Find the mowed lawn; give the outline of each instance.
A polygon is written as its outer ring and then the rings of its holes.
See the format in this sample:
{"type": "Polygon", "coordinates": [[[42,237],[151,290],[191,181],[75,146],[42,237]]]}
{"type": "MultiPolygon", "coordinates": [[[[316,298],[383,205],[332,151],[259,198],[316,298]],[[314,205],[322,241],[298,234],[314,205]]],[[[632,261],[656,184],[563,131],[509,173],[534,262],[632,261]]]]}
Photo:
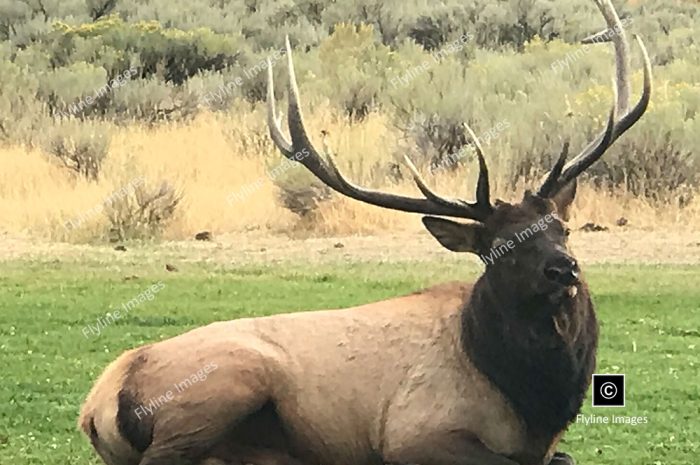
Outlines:
{"type": "MultiPolygon", "coordinates": [[[[4,262],[0,266],[0,465],[48,464],[100,464],[84,438],[76,431],[76,419],[80,404],[102,369],[125,349],[165,338],[213,321],[299,310],[344,307],[403,294],[440,281],[475,278],[479,271],[474,265],[457,266],[453,263],[365,263],[310,266],[304,264],[261,267],[183,263],[177,272],[166,272],[161,263],[100,263],[88,261],[73,263],[53,261],[31,262],[4,262]],[[84,328],[161,281],[158,292],[97,335],[84,328]]],[[[581,465],[697,465],[700,457],[700,267],[601,266],[585,268],[601,320],[601,338],[597,372],[627,374],[627,406],[615,409],[592,408],[588,396],[584,414],[646,416],[649,423],[636,425],[572,425],[561,448],[575,456],[581,465]]]]}

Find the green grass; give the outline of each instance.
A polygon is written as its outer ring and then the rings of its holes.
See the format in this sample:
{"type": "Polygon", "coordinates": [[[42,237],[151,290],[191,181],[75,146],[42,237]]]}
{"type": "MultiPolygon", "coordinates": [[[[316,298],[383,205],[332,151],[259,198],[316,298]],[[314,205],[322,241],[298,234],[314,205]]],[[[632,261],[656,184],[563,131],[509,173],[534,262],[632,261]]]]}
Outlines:
{"type": "MultiPolygon", "coordinates": [[[[0,352],[2,359],[0,389],[0,464],[99,464],[86,441],[77,433],[75,425],[79,405],[104,366],[126,348],[176,335],[190,328],[218,320],[278,312],[350,306],[410,292],[428,284],[459,278],[472,279],[479,271],[472,266],[459,267],[453,263],[353,264],[323,265],[313,268],[303,264],[237,268],[197,264],[182,265],[179,273],[167,273],[154,264],[132,263],[117,265],[86,261],[78,264],[51,262],[4,262],[0,274],[0,352]],[[97,336],[84,337],[82,328],[161,280],[165,286],[152,301],[145,302],[97,336]]],[[[621,372],[627,375],[627,407],[620,409],[592,409],[587,399],[584,414],[647,416],[647,425],[573,425],[561,446],[582,464],[611,465],[697,465],[700,452],[700,357],[700,267],[607,266],[588,268],[588,277],[598,308],[602,331],[597,372],[621,372]]]]}

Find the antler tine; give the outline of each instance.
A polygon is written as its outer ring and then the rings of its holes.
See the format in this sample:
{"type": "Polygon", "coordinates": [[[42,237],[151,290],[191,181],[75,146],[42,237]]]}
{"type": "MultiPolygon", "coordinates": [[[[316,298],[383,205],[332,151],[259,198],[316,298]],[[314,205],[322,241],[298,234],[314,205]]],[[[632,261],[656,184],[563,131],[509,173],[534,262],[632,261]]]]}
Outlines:
{"type": "MultiPolygon", "coordinates": [[[[606,23],[607,28],[603,31],[588,37],[581,42],[585,44],[605,42],[612,42],[615,50],[615,79],[613,88],[615,112],[626,113],[629,107],[630,81],[629,77],[630,71],[629,46],[624,29],[617,13],[610,0],[594,0],[606,23]]],[[[560,188],[579,174],[602,156],[605,151],[624,130],[613,121],[608,127],[595,138],[561,170],[565,176],[566,180],[552,180],[554,167],[539,190],[542,196],[552,195],[560,188]],[[612,133],[610,135],[608,129],[612,129],[612,133]]],[[[638,41],[642,47],[646,62],[646,53],[642,43],[638,41]]],[[[645,74],[648,67],[645,66],[645,74]]]]}
{"type": "MultiPolygon", "coordinates": [[[[332,189],[351,198],[380,207],[408,212],[471,219],[483,222],[491,211],[460,200],[445,199],[431,192],[424,183],[418,185],[427,198],[411,198],[364,188],[350,182],[343,176],[330,154],[326,154],[325,160],[313,146],[306,131],[300,106],[300,99],[297,85],[289,40],[287,36],[286,45],[289,80],[288,124],[291,137],[291,144],[287,141],[280,129],[274,102],[273,77],[270,64],[268,64],[268,123],[271,137],[275,144],[288,159],[301,163],[320,180],[332,189]]],[[[480,173],[479,199],[488,199],[488,193],[484,194],[484,189],[488,189],[488,181],[484,182],[480,173]]]]}
{"type": "Polygon", "coordinates": [[[474,203],[468,203],[459,199],[452,199],[443,197],[437,194],[429,188],[421,176],[415,165],[407,155],[404,155],[404,160],[412,175],[415,183],[423,195],[428,199],[440,204],[447,206],[467,206],[479,212],[485,219],[493,210],[490,201],[490,196],[488,175],[488,171],[482,148],[477,137],[469,126],[465,123],[464,125],[465,129],[470,135],[475,145],[480,168],[477,186],[477,201],[474,203]]]}
{"type": "Polygon", "coordinates": [[[404,155],[404,162],[411,172],[414,182],[423,195],[429,200],[441,205],[452,208],[461,208],[465,207],[470,208],[476,208],[476,204],[468,203],[462,200],[443,197],[437,194],[431,189],[427,185],[423,179],[415,165],[407,155],[404,155]]]}
{"type": "Polygon", "coordinates": [[[562,187],[575,178],[597,161],[605,152],[619,137],[636,123],[646,111],[651,97],[652,84],[651,65],[647,51],[641,38],[635,36],[643,56],[644,66],[644,82],[642,95],[637,103],[626,115],[616,122],[616,104],[613,105],[607,127],[600,138],[600,142],[596,146],[581,153],[565,167],[561,176],[559,183],[557,183],[558,188],[562,187]]]}
{"type": "Polygon", "coordinates": [[[381,207],[410,212],[472,219],[479,221],[484,221],[488,215],[474,205],[458,199],[445,198],[433,192],[423,180],[411,160],[406,155],[404,158],[409,169],[412,173],[414,181],[421,192],[427,198],[423,199],[416,199],[364,188],[352,183],[343,176],[331,155],[327,153],[326,161],[331,171],[337,180],[341,188],[338,192],[355,199],[381,207]]]}
{"type": "Polygon", "coordinates": [[[289,129],[292,141],[292,152],[295,152],[294,160],[300,162],[321,181],[335,190],[339,189],[338,183],[325,162],[311,143],[306,132],[301,109],[299,103],[299,94],[293,62],[292,53],[289,37],[285,36],[285,44],[287,57],[288,79],[288,113],[287,117],[289,129]]]}
{"type": "Polygon", "coordinates": [[[292,158],[294,155],[293,147],[291,143],[287,141],[280,127],[280,119],[277,117],[276,110],[274,90],[274,80],[271,61],[268,57],[267,62],[267,71],[268,75],[267,90],[268,125],[271,138],[280,151],[288,158],[292,158]]]}
{"type": "Polygon", "coordinates": [[[636,35],[634,36],[642,55],[643,65],[643,93],[635,107],[622,118],[617,125],[615,133],[615,140],[619,137],[638,121],[646,111],[650,101],[652,90],[652,76],[651,61],[649,57],[648,52],[644,43],[640,36],[636,35]]]}
{"type": "Polygon", "coordinates": [[[473,142],[477,155],[479,166],[479,173],[476,192],[477,196],[477,205],[482,208],[488,211],[493,210],[490,201],[490,187],[488,170],[484,155],[483,149],[479,140],[475,133],[467,123],[462,124],[473,142]]]}
{"type": "Polygon", "coordinates": [[[632,110],[627,111],[630,85],[629,72],[629,48],[618,16],[610,0],[595,0],[598,7],[605,18],[609,31],[619,31],[613,39],[615,48],[616,74],[615,83],[613,87],[615,100],[607,128],[601,133],[564,167],[559,180],[555,183],[550,180],[552,171],[540,190],[545,196],[551,196],[566,184],[574,179],[599,159],[605,152],[619,137],[636,123],[646,111],[651,97],[652,84],[651,63],[645,45],[640,37],[634,36],[642,54],[644,79],[642,96],[632,110]],[[615,121],[617,109],[627,113],[619,121],[615,121]]]}
{"type": "Polygon", "coordinates": [[[556,186],[567,158],[569,149],[569,141],[566,141],[558,158],[554,166],[538,191],[537,195],[544,198],[548,197],[553,188],[556,186]]]}
{"type": "Polygon", "coordinates": [[[595,0],[596,5],[601,13],[606,23],[607,29],[607,35],[612,42],[615,50],[616,70],[617,100],[617,110],[618,114],[625,114],[629,108],[631,89],[629,78],[631,66],[630,59],[630,47],[621,21],[611,1],[612,0],[595,0]]]}
{"type": "MultiPolygon", "coordinates": [[[[617,111],[617,105],[613,103],[610,110],[606,126],[602,136],[594,147],[590,148],[587,156],[578,158],[572,161],[563,171],[560,168],[560,176],[557,177],[557,181],[552,186],[552,190],[555,192],[581,173],[595,161],[601,157],[614,140],[615,136],[617,111]]],[[[615,90],[613,87],[613,93],[615,96],[615,90]]]]}
{"type": "MultiPolygon", "coordinates": [[[[624,114],[628,111],[630,98],[630,49],[626,34],[618,15],[610,0],[594,0],[606,23],[606,29],[583,39],[581,44],[594,44],[608,42],[612,42],[615,54],[615,84],[617,95],[616,103],[618,114],[624,114]]],[[[601,141],[604,133],[600,133],[596,138],[589,142],[583,150],[569,162],[569,166],[576,163],[582,155],[593,150],[601,141]]]]}

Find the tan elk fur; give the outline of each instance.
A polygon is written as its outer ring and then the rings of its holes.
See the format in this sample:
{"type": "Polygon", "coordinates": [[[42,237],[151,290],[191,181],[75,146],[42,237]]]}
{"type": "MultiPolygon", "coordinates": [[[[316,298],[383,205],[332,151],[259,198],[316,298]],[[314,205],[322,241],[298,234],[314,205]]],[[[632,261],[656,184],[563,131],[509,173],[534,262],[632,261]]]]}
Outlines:
{"type": "MultiPolygon", "coordinates": [[[[116,420],[118,392],[125,387],[130,374],[144,381],[133,386],[141,403],[174,389],[172,385],[213,362],[219,366],[209,377],[156,410],[153,437],[174,435],[178,432],[188,432],[187,443],[222,434],[231,424],[272,400],[296,439],[313,444],[321,444],[330,463],[368,463],[367,454],[374,449],[391,458],[391,451],[408,445],[424,430],[459,430],[471,434],[493,451],[505,455],[527,454],[534,447],[533,455],[542,454],[541,438],[529,437],[512,409],[463,353],[460,343],[460,308],[471,292],[471,285],[455,283],[434,287],[419,293],[349,309],[299,313],[215,323],[158,343],[126,352],[110,365],[91,391],[81,411],[79,424],[89,437],[91,420],[100,434],[95,446],[110,465],[135,464],[140,456],[121,435],[116,420]]],[[[554,448],[555,442],[544,445],[545,449],[554,448]]]]}

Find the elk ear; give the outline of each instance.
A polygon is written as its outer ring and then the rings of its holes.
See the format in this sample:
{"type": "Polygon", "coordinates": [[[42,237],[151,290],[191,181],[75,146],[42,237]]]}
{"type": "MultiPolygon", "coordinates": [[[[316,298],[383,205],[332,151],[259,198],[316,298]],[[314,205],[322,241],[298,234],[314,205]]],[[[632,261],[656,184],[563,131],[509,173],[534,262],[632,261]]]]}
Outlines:
{"type": "Polygon", "coordinates": [[[577,180],[575,179],[564,186],[550,199],[556,204],[557,214],[563,221],[568,221],[570,216],[570,208],[575,198],[577,187],[577,180]]]}
{"type": "Polygon", "coordinates": [[[479,254],[484,248],[484,244],[488,244],[487,229],[483,224],[475,223],[464,224],[436,217],[426,216],[422,218],[424,225],[427,229],[437,240],[441,245],[450,250],[456,252],[468,252],[479,254]]]}

